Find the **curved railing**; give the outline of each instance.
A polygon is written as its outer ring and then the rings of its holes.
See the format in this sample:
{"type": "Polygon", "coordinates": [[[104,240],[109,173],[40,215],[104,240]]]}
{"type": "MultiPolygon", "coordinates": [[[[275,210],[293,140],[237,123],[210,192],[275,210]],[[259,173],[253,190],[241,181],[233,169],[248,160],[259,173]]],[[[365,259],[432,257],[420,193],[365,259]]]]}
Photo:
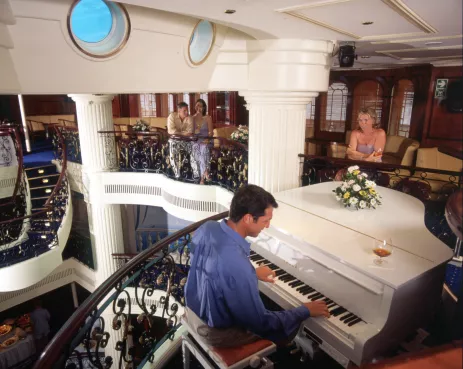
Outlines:
{"type": "Polygon", "coordinates": [[[169,135],[163,131],[155,132],[137,132],[101,131],[99,133],[104,139],[104,146],[106,155],[111,158],[116,157],[117,162],[114,166],[119,166],[120,171],[161,173],[170,178],[180,181],[191,183],[201,183],[201,173],[207,170],[208,174],[205,184],[221,186],[233,191],[247,183],[248,169],[248,150],[246,145],[220,137],[169,135]]]}
{"type": "Polygon", "coordinates": [[[110,363],[119,368],[131,363],[141,368],[148,361],[152,362],[160,345],[175,334],[180,325],[178,313],[182,304],[183,292],[189,268],[189,248],[192,233],[202,224],[210,220],[218,220],[227,216],[227,211],[191,225],[163,239],[150,248],[142,252],[125,263],[90,295],[68,320],[50,342],[33,369],[84,368],[85,363],[92,363],[88,367],[109,368],[110,363]],[[155,339],[151,329],[154,316],[160,316],[166,319],[165,333],[161,339],[155,339]],[[144,357],[137,362],[134,356],[134,341],[138,341],[144,357]],[[143,332],[137,340],[133,336],[134,328],[133,324],[140,324],[143,332]],[[139,311],[136,322],[130,319],[135,310],[139,311]],[[159,292],[157,301],[151,299],[159,292]],[[160,312],[157,306],[162,307],[160,312]]]}
{"type": "MultiPolygon", "coordinates": [[[[12,138],[14,144],[15,150],[15,154],[17,159],[18,165],[18,170],[15,187],[9,203],[14,203],[17,195],[20,191],[20,186],[21,180],[24,174],[23,161],[23,155],[20,136],[16,128],[5,125],[0,125],[0,137],[8,136],[12,138]]],[[[2,204],[0,205],[6,205],[2,204]]]]}
{"type": "Polygon", "coordinates": [[[0,226],[1,234],[10,234],[17,231],[18,227],[22,228],[27,224],[28,239],[18,245],[12,247],[8,243],[0,247],[0,267],[9,266],[40,255],[49,250],[55,248],[58,244],[58,230],[61,225],[61,221],[66,211],[69,199],[68,184],[66,174],[67,158],[64,141],[59,131],[55,129],[57,136],[57,158],[61,163],[62,170],[60,174],[57,182],[45,203],[41,211],[28,215],[15,218],[0,222],[0,226]]]}

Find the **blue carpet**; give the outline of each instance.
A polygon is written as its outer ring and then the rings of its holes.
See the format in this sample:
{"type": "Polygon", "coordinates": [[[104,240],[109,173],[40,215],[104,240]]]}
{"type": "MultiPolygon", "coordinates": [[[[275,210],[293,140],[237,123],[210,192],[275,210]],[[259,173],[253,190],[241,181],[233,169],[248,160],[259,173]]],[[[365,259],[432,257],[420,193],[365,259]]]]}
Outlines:
{"type": "Polygon", "coordinates": [[[50,151],[43,151],[35,153],[25,155],[24,158],[24,165],[26,168],[29,167],[33,167],[43,165],[47,165],[54,159],[54,155],[52,150],[48,150],[50,151]]]}

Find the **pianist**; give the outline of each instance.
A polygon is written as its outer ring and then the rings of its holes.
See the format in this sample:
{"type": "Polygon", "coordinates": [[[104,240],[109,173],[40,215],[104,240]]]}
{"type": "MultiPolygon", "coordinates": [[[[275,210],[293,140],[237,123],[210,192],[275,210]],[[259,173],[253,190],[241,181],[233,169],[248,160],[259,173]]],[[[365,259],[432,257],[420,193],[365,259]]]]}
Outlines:
{"type": "Polygon", "coordinates": [[[306,304],[290,310],[274,312],[266,309],[259,295],[258,280],[271,283],[275,274],[269,267],[265,266],[254,269],[249,260],[250,245],[244,238],[248,236],[257,237],[262,230],[269,227],[273,211],[278,205],[272,195],[258,186],[248,184],[237,191],[232,201],[228,220],[207,222],[196,231],[193,238],[191,265],[185,290],[186,304],[186,318],[193,329],[211,346],[222,347],[242,345],[263,338],[278,342],[286,341],[297,333],[300,323],[310,317],[323,315],[329,317],[328,309],[325,302],[318,301],[306,304]]]}

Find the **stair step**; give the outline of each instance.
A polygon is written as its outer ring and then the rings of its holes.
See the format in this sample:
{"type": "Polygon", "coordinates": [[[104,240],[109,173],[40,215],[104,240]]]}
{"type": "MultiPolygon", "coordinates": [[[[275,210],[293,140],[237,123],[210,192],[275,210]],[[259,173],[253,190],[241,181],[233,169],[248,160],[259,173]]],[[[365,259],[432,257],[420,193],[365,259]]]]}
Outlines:
{"type": "Polygon", "coordinates": [[[28,171],[36,169],[41,169],[51,167],[55,167],[55,165],[54,164],[50,164],[48,165],[44,165],[35,167],[27,168],[24,170],[28,171]]]}
{"type": "Polygon", "coordinates": [[[42,179],[50,177],[59,177],[60,174],[58,173],[54,174],[46,174],[42,176],[28,178],[29,182],[30,181],[38,179],[42,179]]]}
{"type": "Polygon", "coordinates": [[[37,187],[32,187],[30,188],[31,192],[33,190],[41,189],[52,188],[56,185],[51,184],[53,185],[48,185],[37,187]]]}

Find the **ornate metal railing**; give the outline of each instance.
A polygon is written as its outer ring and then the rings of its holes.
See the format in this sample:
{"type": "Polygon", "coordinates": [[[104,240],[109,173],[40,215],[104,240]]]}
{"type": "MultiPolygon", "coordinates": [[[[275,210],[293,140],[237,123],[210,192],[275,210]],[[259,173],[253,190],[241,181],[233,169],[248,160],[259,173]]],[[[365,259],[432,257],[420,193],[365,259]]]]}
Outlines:
{"type": "Polygon", "coordinates": [[[92,368],[128,367],[132,366],[141,368],[149,361],[153,361],[159,346],[167,339],[171,339],[180,325],[179,318],[179,311],[182,304],[183,291],[189,266],[188,250],[192,234],[200,225],[209,220],[218,220],[224,218],[228,213],[222,213],[191,225],[171,235],[134,257],[130,255],[117,255],[121,267],[91,294],[69,319],[51,341],[35,365],[34,369],[82,368],[89,363],[92,368]],[[161,339],[156,339],[151,329],[155,315],[166,319],[166,332],[161,339]],[[133,324],[139,324],[143,333],[138,337],[133,337],[135,330],[133,324]],[[137,362],[134,355],[136,349],[143,352],[143,358],[137,362]],[[135,310],[140,311],[135,321],[130,319],[135,310]],[[151,298],[157,291],[162,295],[155,301],[151,298]]]}
{"type": "Polygon", "coordinates": [[[228,139],[196,136],[183,136],[167,135],[163,132],[132,132],[100,131],[105,143],[104,147],[108,157],[115,153],[118,161],[120,171],[128,171],[161,173],[175,180],[193,183],[201,183],[201,174],[207,172],[205,184],[218,185],[234,191],[247,182],[248,168],[248,154],[246,146],[228,139]]]}
{"type": "Polygon", "coordinates": [[[0,222],[0,230],[6,233],[11,232],[11,229],[17,229],[19,224],[27,229],[27,240],[24,241],[17,245],[6,244],[0,247],[0,267],[9,266],[39,255],[57,246],[58,244],[58,231],[61,225],[61,221],[66,211],[69,198],[66,170],[67,163],[66,152],[63,139],[59,131],[56,131],[59,139],[59,144],[57,147],[56,157],[61,163],[62,171],[57,182],[45,203],[41,211],[28,215],[7,220],[0,222]]]}
{"type": "MultiPolygon", "coordinates": [[[[0,222],[7,221],[13,219],[19,219],[26,215],[27,207],[27,188],[25,180],[25,174],[23,164],[23,156],[20,137],[17,129],[9,125],[0,125],[0,159],[2,164],[0,168],[8,168],[12,166],[17,168],[15,183],[12,195],[8,197],[0,199],[0,222]]],[[[0,245],[6,245],[18,239],[24,228],[23,222],[20,220],[10,222],[8,226],[0,227],[0,245]]],[[[10,178],[0,178],[0,180],[8,181],[10,178]]]]}
{"type": "MultiPolygon", "coordinates": [[[[59,131],[63,139],[66,150],[67,160],[71,162],[82,164],[81,149],[78,129],[74,127],[68,127],[56,126],[55,131],[59,131]]],[[[53,134],[53,143],[56,153],[56,148],[60,145],[59,140],[57,134],[53,134]]]]}
{"type": "Polygon", "coordinates": [[[391,164],[360,161],[320,156],[304,155],[299,155],[301,162],[301,185],[304,186],[327,181],[340,180],[347,167],[356,165],[380,186],[391,188],[411,195],[421,200],[425,205],[425,223],[427,227],[434,235],[453,248],[456,243],[456,237],[450,229],[444,216],[445,202],[451,194],[463,188],[463,171],[459,172],[416,167],[411,167],[391,164]]]}

